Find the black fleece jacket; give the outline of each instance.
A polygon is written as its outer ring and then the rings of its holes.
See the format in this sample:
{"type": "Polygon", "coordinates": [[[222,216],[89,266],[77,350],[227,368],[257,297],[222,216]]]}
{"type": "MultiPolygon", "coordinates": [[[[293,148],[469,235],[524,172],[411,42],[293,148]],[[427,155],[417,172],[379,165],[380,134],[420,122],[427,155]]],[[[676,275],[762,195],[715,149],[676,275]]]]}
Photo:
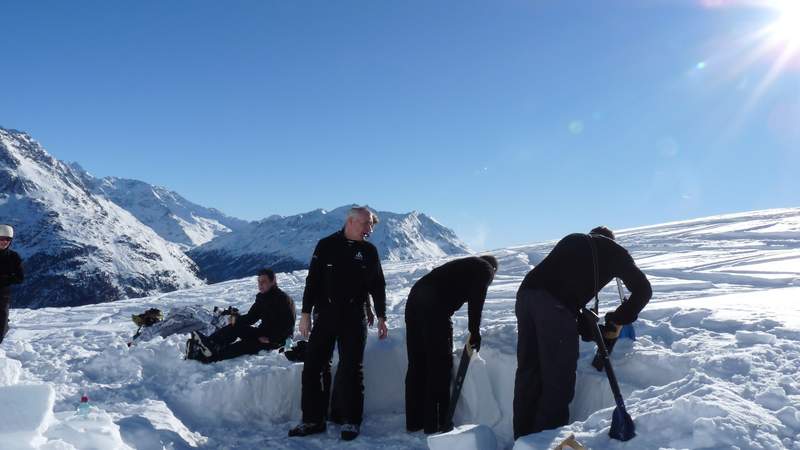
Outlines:
{"type": "Polygon", "coordinates": [[[363,307],[368,295],[372,296],[377,317],[386,319],[386,304],[385,281],[377,250],[372,243],[365,241],[354,241],[346,238],[343,231],[338,231],[320,240],[315,249],[312,257],[304,290],[302,312],[310,314],[315,307],[319,311],[327,305],[343,305],[352,304],[363,307]]]}
{"type": "Polygon", "coordinates": [[[0,250],[0,297],[8,299],[10,296],[10,290],[9,286],[13,284],[18,284],[24,282],[24,274],[21,259],[15,251],[8,249],[0,250]]]}
{"type": "Polygon", "coordinates": [[[649,301],[652,295],[651,286],[646,276],[636,265],[633,259],[627,251],[613,240],[601,235],[575,233],[567,236],[560,240],[547,257],[525,276],[520,288],[543,288],[562,301],[576,313],[592,299],[596,293],[615,277],[620,278],[631,293],[630,298],[606,316],[608,320],[622,325],[631,323],[637,319],[639,313],[649,301]],[[596,283],[592,251],[590,240],[594,245],[596,252],[597,281],[596,283]]]}
{"type": "Polygon", "coordinates": [[[258,328],[262,336],[266,336],[272,343],[283,344],[287,338],[294,334],[295,320],[295,306],[291,298],[283,291],[274,285],[268,292],[257,294],[255,302],[246,314],[238,318],[237,323],[246,326],[251,326],[260,320],[258,328]]]}
{"type": "Polygon", "coordinates": [[[436,307],[441,311],[451,315],[461,308],[466,301],[468,305],[468,330],[474,335],[478,335],[482,311],[488,288],[494,276],[494,269],[490,263],[479,257],[469,257],[451,261],[434,269],[428,274],[422,277],[415,285],[431,287],[436,293],[436,307]]]}

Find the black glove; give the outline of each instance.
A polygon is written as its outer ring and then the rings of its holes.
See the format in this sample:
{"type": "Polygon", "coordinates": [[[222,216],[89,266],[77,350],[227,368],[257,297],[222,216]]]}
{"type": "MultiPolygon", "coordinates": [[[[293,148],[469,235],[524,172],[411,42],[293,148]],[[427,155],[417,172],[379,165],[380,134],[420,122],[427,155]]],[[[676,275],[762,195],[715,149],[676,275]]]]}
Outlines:
{"type": "Polygon", "coordinates": [[[577,330],[580,337],[582,341],[587,342],[594,342],[594,334],[592,328],[593,324],[588,323],[588,322],[582,315],[577,317],[577,330]]]}
{"type": "Polygon", "coordinates": [[[481,341],[481,337],[479,333],[475,333],[470,335],[469,344],[470,348],[475,352],[479,352],[480,351],[481,341]]]}

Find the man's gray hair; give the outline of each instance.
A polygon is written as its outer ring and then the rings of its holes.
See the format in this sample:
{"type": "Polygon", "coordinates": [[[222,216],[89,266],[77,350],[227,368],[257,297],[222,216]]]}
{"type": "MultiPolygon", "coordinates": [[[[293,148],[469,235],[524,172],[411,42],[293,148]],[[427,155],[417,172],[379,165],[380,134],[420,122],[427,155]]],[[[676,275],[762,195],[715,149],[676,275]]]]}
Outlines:
{"type": "Polygon", "coordinates": [[[355,218],[363,214],[369,214],[372,219],[374,225],[379,224],[379,218],[377,214],[365,206],[355,206],[350,209],[347,214],[346,219],[347,221],[351,218],[355,218]]]}

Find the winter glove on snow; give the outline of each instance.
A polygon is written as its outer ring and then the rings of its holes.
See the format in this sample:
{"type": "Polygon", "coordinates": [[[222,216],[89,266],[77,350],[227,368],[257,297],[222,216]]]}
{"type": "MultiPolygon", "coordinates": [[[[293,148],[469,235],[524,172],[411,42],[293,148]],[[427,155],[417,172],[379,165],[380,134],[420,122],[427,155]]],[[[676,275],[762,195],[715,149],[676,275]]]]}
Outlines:
{"type": "Polygon", "coordinates": [[[469,344],[470,348],[475,352],[479,352],[480,351],[481,341],[481,337],[479,333],[475,333],[470,335],[469,344]]]}

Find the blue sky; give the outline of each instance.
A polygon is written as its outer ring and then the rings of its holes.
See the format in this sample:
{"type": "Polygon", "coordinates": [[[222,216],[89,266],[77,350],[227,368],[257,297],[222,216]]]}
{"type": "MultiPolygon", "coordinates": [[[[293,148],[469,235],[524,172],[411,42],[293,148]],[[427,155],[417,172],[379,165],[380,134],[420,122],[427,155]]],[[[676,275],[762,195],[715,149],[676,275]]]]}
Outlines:
{"type": "Polygon", "coordinates": [[[135,178],[175,190],[192,201],[250,220],[360,202],[392,212],[424,211],[451,228],[478,250],[555,238],[600,224],[621,228],[730,212],[800,205],[800,52],[790,53],[787,37],[752,36],[781,17],[778,9],[726,0],[480,1],[255,1],[6,2],[0,11],[0,126],[28,131],[59,159],[78,162],[95,175],[135,178]]]}

